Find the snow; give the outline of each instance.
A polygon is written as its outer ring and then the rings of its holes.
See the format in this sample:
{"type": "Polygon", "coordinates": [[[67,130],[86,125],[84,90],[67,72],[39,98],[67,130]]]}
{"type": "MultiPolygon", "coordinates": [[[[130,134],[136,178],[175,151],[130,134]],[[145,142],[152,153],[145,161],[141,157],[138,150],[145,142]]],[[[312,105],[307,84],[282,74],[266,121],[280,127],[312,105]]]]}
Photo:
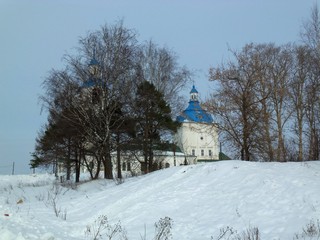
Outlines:
{"type": "Polygon", "coordinates": [[[195,240],[216,239],[219,234],[221,228],[231,227],[239,232],[243,231],[251,227],[258,227],[261,234],[261,239],[269,240],[276,239],[293,239],[295,233],[300,233],[307,224],[320,218],[320,161],[315,161],[299,163],[270,163],[235,161],[223,161],[212,163],[174,167],[138,177],[128,178],[121,185],[111,180],[83,181],[80,185],[61,186],[56,184],[53,176],[46,174],[32,175],[0,176],[0,239],[13,240],[39,239],[44,240],[75,240],[88,239],[85,233],[87,226],[91,226],[100,215],[106,215],[111,225],[121,222],[121,226],[126,229],[128,239],[140,239],[146,228],[147,239],[152,239],[154,232],[154,223],[167,216],[173,219],[172,238],[178,240],[191,239],[195,240]],[[52,202],[55,197],[56,209],[60,211],[57,218],[52,202]]]}

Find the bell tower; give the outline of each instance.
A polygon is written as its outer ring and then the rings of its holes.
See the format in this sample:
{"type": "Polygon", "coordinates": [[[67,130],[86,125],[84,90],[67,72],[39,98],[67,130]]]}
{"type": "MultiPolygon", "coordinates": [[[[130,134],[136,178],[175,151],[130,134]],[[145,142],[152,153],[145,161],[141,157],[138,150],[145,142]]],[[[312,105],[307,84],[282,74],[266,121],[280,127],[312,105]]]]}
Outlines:
{"type": "Polygon", "coordinates": [[[213,121],[212,116],[205,110],[201,106],[199,102],[199,94],[194,84],[190,92],[190,98],[188,107],[177,117],[177,121],[181,123],[177,131],[176,138],[175,136],[176,143],[186,156],[188,156],[188,159],[193,159],[193,162],[189,162],[189,164],[199,162],[203,162],[214,161],[219,160],[219,151],[218,132],[217,125],[213,121]]]}
{"type": "Polygon", "coordinates": [[[198,92],[193,84],[193,87],[190,92],[190,101],[193,101],[196,102],[194,101],[198,102],[198,92]]]}

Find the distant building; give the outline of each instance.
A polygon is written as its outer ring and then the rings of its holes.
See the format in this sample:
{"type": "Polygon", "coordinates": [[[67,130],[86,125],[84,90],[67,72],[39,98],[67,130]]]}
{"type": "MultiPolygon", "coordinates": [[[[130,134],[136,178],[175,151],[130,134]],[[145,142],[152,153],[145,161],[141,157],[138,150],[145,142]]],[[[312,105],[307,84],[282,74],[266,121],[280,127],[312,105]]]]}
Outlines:
{"type": "Polygon", "coordinates": [[[203,162],[214,161],[219,160],[219,149],[218,132],[217,127],[213,120],[212,116],[207,112],[200,106],[198,92],[194,85],[190,93],[190,98],[188,107],[177,117],[177,121],[182,125],[179,127],[175,137],[175,141],[181,150],[189,159],[193,157],[195,162],[203,162]]]}

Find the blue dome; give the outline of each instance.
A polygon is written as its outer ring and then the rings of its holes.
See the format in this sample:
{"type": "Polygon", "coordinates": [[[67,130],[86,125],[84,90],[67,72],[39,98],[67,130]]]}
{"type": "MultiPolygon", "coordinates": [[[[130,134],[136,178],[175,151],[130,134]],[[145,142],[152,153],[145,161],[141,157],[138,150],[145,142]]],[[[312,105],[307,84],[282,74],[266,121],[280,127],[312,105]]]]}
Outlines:
{"type": "Polygon", "coordinates": [[[187,122],[207,123],[211,123],[214,121],[213,120],[212,116],[203,109],[202,108],[199,103],[198,98],[196,95],[194,98],[194,94],[198,94],[198,92],[195,87],[194,85],[190,93],[192,95],[191,96],[188,107],[182,112],[180,116],[176,117],[178,122],[182,122],[189,121],[187,122]]]}
{"type": "Polygon", "coordinates": [[[99,62],[94,58],[93,57],[90,61],[89,66],[98,66],[99,64],[99,62]]]}

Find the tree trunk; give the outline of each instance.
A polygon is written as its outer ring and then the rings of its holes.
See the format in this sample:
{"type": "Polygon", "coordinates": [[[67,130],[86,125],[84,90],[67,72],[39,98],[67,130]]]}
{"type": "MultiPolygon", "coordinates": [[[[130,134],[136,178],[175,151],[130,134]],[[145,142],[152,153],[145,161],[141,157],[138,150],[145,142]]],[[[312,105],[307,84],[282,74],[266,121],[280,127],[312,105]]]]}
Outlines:
{"type": "Polygon", "coordinates": [[[80,165],[81,161],[81,151],[80,149],[76,149],[75,152],[75,175],[76,173],[75,177],[75,181],[76,183],[80,182],[80,177],[81,163],[80,165]],[[78,153],[79,150],[79,155],[78,153]]]}
{"type": "Polygon", "coordinates": [[[110,148],[109,143],[106,147],[106,151],[103,159],[104,171],[104,178],[107,179],[113,179],[113,174],[112,163],[110,151],[110,148]]]}
{"type": "Polygon", "coordinates": [[[118,133],[116,138],[117,150],[117,178],[122,179],[121,163],[120,144],[120,134],[118,133]]]}
{"type": "Polygon", "coordinates": [[[67,173],[66,180],[70,180],[71,172],[71,140],[69,137],[68,140],[67,146],[68,150],[66,162],[66,167],[67,173]]]}
{"type": "Polygon", "coordinates": [[[296,108],[297,112],[297,116],[298,132],[298,161],[302,161],[303,159],[303,110],[302,106],[303,106],[302,100],[302,96],[300,94],[298,102],[298,106],[296,108]]]}
{"type": "Polygon", "coordinates": [[[250,134],[249,125],[249,119],[248,121],[249,114],[249,110],[247,104],[246,96],[243,96],[242,99],[242,105],[243,123],[243,137],[242,135],[243,143],[242,142],[243,146],[242,160],[249,161],[250,159],[249,142],[248,142],[250,134]]]}
{"type": "Polygon", "coordinates": [[[266,149],[268,158],[267,161],[273,161],[274,159],[274,152],[271,139],[270,130],[270,119],[269,114],[267,110],[268,109],[267,106],[265,98],[261,103],[262,103],[263,124],[264,128],[265,139],[266,145],[266,149]]]}
{"type": "MultiPolygon", "coordinates": [[[[103,161],[102,158],[103,158],[101,153],[100,152],[99,156],[96,157],[97,161],[97,165],[96,172],[95,171],[94,179],[98,179],[99,177],[100,172],[101,168],[101,162],[103,161]]],[[[94,168],[93,166],[93,170],[94,172],[94,168]]]]}

